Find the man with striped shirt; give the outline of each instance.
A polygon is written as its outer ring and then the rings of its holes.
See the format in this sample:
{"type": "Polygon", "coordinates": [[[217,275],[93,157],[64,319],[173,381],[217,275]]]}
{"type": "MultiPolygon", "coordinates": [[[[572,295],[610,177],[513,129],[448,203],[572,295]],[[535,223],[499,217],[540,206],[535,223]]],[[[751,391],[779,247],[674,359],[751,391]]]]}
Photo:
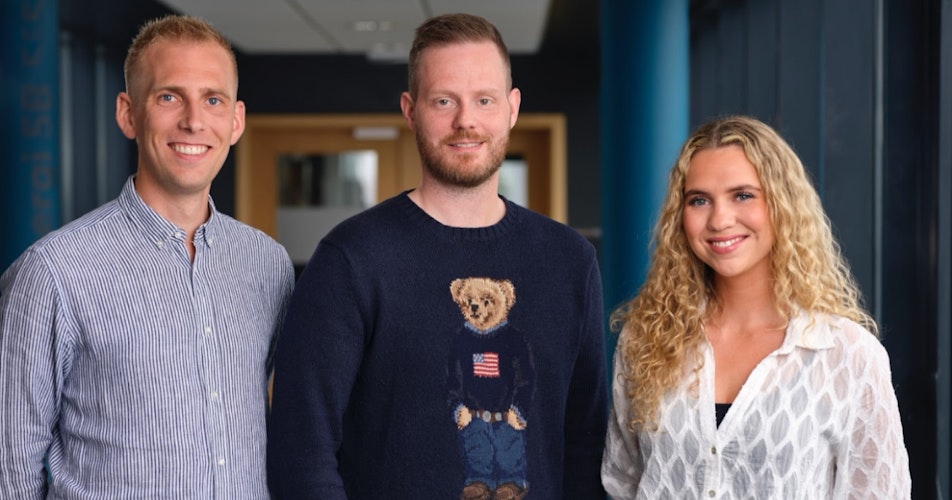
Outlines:
{"type": "Polygon", "coordinates": [[[209,196],[210,185],[244,128],[245,105],[237,99],[237,66],[229,43],[205,22],[189,17],[169,16],[146,24],[131,45],[125,64],[126,90],[117,97],[116,120],[123,133],[138,144],[138,167],[117,198],[37,241],[0,277],[0,498],[267,498],[265,459],[267,388],[273,344],[293,283],[293,270],[286,251],[270,237],[217,211],[209,196]]]}

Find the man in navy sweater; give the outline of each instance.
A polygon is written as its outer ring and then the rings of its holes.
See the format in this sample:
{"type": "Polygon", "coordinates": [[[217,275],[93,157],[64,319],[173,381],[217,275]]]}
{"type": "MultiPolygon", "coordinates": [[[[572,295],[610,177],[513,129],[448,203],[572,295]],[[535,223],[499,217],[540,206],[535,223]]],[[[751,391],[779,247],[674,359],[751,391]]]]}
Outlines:
{"type": "Polygon", "coordinates": [[[498,195],[498,174],[519,109],[521,92],[512,86],[508,52],[496,28],[478,16],[455,14],[434,17],[418,27],[409,60],[409,90],[401,95],[401,110],[417,141],[423,167],[420,185],[341,223],[321,241],[296,286],[277,348],[268,448],[269,485],[274,498],[359,499],[404,498],[522,499],[604,499],[599,473],[607,416],[601,281],[593,246],[570,228],[514,204],[498,195]]]}

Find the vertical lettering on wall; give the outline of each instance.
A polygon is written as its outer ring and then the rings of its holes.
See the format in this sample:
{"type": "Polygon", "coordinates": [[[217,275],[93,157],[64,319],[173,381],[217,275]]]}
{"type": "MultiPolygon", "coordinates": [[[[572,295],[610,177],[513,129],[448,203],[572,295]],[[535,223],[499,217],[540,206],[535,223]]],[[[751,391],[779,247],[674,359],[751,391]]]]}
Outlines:
{"type": "Polygon", "coordinates": [[[59,180],[58,84],[58,16],[56,0],[11,0],[0,3],[0,122],[0,206],[0,229],[0,270],[5,269],[29,244],[60,225],[59,180]]]}

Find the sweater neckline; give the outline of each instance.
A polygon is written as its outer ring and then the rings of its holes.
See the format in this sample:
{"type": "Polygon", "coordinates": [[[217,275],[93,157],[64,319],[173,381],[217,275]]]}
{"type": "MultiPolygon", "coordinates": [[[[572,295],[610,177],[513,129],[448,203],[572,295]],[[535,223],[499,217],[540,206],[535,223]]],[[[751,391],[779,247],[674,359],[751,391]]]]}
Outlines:
{"type": "Polygon", "coordinates": [[[497,239],[512,230],[519,222],[521,215],[519,206],[499,194],[505,205],[505,213],[502,219],[493,225],[483,227],[469,228],[449,226],[442,224],[428,214],[411,200],[408,195],[413,190],[406,190],[395,199],[409,221],[429,233],[438,235],[442,238],[451,240],[482,241],[497,239]]]}

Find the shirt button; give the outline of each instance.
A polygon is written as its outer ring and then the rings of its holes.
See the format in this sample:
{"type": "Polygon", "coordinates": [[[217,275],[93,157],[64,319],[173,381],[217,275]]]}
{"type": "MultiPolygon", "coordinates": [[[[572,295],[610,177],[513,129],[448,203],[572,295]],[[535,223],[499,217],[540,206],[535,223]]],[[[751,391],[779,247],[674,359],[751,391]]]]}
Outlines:
{"type": "Polygon", "coordinates": [[[219,398],[219,393],[216,391],[212,391],[210,395],[212,400],[216,402],[219,398]]]}
{"type": "MultiPolygon", "coordinates": [[[[225,459],[224,457],[220,457],[218,460],[217,464],[220,466],[224,466],[225,464],[225,459]]],[[[711,493],[713,494],[713,490],[711,493]]]]}
{"type": "Polygon", "coordinates": [[[211,335],[212,333],[212,329],[210,326],[206,326],[204,330],[205,335],[211,335]]]}
{"type": "Polygon", "coordinates": [[[716,446],[712,446],[710,451],[711,451],[712,454],[716,454],[716,446]]]}
{"type": "Polygon", "coordinates": [[[712,497],[712,499],[715,495],[716,494],[714,490],[710,490],[708,493],[709,497],[712,497]]]}

